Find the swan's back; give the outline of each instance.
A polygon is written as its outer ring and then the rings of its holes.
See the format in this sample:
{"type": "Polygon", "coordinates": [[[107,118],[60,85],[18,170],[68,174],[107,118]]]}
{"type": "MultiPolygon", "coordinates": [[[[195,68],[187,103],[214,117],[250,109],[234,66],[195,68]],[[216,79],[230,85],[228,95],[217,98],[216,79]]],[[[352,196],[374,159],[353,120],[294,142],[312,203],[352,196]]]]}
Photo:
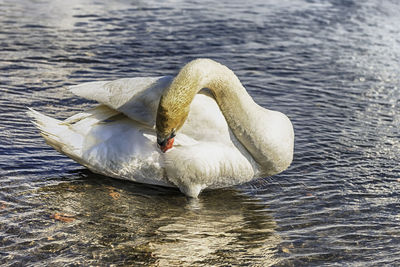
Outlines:
{"type": "Polygon", "coordinates": [[[90,82],[70,87],[70,91],[76,95],[86,99],[96,101],[122,113],[134,120],[152,127],[155,123],[156,114],[159,100],[165,89],[168,88],[173,79],[171,76],[165,76],[163,77],[149,77],[125,78],[112,81],[108,81],[90,82]]]}

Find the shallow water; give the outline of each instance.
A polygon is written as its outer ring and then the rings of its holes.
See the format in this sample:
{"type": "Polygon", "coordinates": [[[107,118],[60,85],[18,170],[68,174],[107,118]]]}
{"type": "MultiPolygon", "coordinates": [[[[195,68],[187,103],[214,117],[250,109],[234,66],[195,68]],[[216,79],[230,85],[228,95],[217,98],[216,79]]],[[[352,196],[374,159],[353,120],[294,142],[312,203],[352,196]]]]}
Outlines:
{"type": "Polygon", "coordinates": [[[237,1],[131,1],[58,1],[22,1],[0,0],[0,264],[4,266],[25,265],[75,265],[226,266],[288,266],[311,265],[391,266],[400,264],[400,101],[400,5],[395,1],[307,0],[237,1]],[[285,112],[293,120],[296,136],[294,163],[282,174],[233,188],[204,192],[198,201],[188,199],[176,190],[119,181],[91,173],[46,145],[25,114],[28,106],[62,119],[94,104],[73,96],[64,86],[82,82],[140,76],[174,75],[187,61],[198,57],[210,57],[232,68],[255,99],[261,106],[285,112]]]}

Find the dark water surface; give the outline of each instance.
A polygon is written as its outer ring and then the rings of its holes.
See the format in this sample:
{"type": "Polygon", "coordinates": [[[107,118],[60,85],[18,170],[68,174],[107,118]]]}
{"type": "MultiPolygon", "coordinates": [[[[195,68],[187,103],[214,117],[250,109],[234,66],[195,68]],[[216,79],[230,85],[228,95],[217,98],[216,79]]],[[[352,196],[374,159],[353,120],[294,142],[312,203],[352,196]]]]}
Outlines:
{"type": "Polygon", "coordinates": [[[26,265],[37,266],[91,265],[208,266],[322,266],[400,266],[400,7],[398,1],[304,0],[228,1],[171,1],[42,0],[30,1],[0,0],[0,266],[26,265]],[[25,114],[28,106],[62,119],[94,104],[73,96],[64,87],[81,82],[140,76],[174,75],[187,61],[198,57],[214,58],[234,70],[251,94],[262,106],[284,112],[293,120],[296,136],[295,153],[293,165],[282,174],[234,188],[204,192],[198,201],[188,199],[176,190],[142,185],[95,175],[46,145],[25,114]]]}

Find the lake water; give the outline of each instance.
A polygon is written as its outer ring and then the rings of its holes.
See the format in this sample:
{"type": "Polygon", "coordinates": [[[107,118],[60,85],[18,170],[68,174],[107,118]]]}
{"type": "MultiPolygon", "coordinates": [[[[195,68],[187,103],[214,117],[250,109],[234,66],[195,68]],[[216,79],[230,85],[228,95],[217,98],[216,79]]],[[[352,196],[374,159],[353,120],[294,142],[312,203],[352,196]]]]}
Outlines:
{"type": "Polygon", "coordinates": [[[0,265],[5,266],[77,266],[143,265],[148,266],[391,266],[400,265],[400,5],[397,1],[308,0],[202,1],[170,1],[42,0],[0,0],[0,265]],[[290,168],[281,174],[236,187],[202,193],[198,201],[188,199],[177,190],[116,180],[94,174],[47,146],[25,114],[27,106],[59,118],[65,118],[94,104],[73,96],[65,87],[82,82],[141,76],[175,75],[186,62],[199,57],[209,57],[233,69],[255,100],[264,107],[282,111],[292,119],[296,134],[294,160],[290,168]]]}

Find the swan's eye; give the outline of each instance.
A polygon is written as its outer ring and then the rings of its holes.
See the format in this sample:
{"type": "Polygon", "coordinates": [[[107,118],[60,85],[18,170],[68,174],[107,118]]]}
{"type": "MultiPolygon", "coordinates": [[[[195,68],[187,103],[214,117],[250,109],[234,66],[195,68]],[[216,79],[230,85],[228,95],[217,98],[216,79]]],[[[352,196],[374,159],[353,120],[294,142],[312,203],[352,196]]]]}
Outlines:
{"type": "Polygon", "coordinates": [[[171,134],[170,137],[170,138],[174,138],[176,136],[175,129],[174,129],[171,134]]]}

